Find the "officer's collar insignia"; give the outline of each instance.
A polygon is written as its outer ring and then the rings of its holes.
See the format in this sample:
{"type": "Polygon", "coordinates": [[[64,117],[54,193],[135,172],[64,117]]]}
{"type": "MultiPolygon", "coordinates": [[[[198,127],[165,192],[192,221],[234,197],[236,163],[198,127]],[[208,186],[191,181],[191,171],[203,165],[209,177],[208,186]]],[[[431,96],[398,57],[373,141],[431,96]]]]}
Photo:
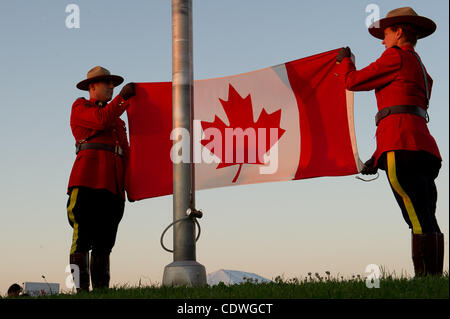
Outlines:
{"type": "Polygon", "coordinates": [[[97,101],[95,102],[98,106],[103,107],[106,105],[106,102],[101,101],[97,101]]]}

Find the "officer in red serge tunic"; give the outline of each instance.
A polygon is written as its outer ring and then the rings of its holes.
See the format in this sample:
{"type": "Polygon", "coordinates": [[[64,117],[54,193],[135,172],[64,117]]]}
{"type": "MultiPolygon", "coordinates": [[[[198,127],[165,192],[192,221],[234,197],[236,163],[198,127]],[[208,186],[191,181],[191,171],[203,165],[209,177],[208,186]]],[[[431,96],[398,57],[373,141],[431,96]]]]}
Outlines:
{"type": "Polygon", "coordinates": [[[69,222],[73,229],[73,239],[70,254],[70,264],[78,266],[79,279],[74,274],[74,279],[79,291],[88,291],[91,278],[93,288],[108,288],[110,279],[110,267],[109,256],[115,242],[118,226],[123,215],[125,202],[125,172],[127,165],[129,150],[125,124],[120,117],[129,105],[127,100],[135,94],[134,83],[129,83],[123,87],[120,93],[109,103],[112,98],[114,87],[120,85],[123,81],[122,77],[115,75],[111,75],[107,69],[98,66],[88,71],[86,79],[77,84],[78,89],[89,91],[90,99],[79,98],[73,103],[70,121],[72,132],[76,142],[76,157],[69,180],[67,210],[69,222]],[[88,257],[91,249],[91,258],[88,257]]]}
{"type": "Polygon", "coordinates": [[[350,57],[351,53],[349,48],[342,48],[337,55],[336,73],[342,80],[348,90],[355,91],[375,90],[378,108],[378,112],[375,119],[377,127],[377,148],[371,159],[365,163],[362,174],[374,174],[378,168],[385,170],[392,190],[402,212],[404,218],[412,231],[412,257],[416,276],[433,275],[441,275],[443,268],[443,235],[440,230],[435,216],[437,193],[434,180],[438,175],[442,160],[438,147],[427,126],[428,118],[427,110],[433,82],[414,49],[417,40],[433,33],[437,27],[433,21],[425,17],[419,16],[410,6],[391,10],[385,18],[375,22],[368,30],[375,37],[383,40],[386,49],[379,59],[362,70],[357,71],[350,57]]]}

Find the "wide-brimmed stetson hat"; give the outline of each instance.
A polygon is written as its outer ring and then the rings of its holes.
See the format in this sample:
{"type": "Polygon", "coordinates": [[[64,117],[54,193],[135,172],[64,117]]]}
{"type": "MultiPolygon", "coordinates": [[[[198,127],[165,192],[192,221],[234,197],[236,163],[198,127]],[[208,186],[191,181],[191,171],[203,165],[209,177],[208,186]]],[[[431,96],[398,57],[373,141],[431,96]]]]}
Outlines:
{"type": "Polygon", "coordinates": [[[95,67],[88,71],[86,79],[79,82],[76,86],[78,89],[88,91],[89,89],[89,84],[95,82],[106,80],[111,80],[113,83],[114,87],[115,87],[121,84],[124,80],[121,76],[115,75],[111,75],[110,71],[100,66],[95,66],[95,67]]]}
{"type": "Polygon", "coordinates": [[[417,35],[419,39],[423,38],[432,34],[436,29],[436,24],[430,19],[419,15],[410,7],[401,7],[393,10],[388,13],[385,18],[379,20],[374,22],[369,28],[369,33],[373,36],[379,39],[384,39],[384,32],[385,28],[398,24],[409,24],[414,26],[417,31],[417,35]]]}

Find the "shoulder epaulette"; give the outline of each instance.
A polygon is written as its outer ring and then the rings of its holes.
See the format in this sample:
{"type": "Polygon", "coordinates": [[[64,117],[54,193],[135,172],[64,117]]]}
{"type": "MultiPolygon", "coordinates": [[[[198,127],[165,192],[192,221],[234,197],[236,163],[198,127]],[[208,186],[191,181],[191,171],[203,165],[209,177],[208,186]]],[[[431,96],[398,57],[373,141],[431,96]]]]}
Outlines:
{"type": "Polygon", "coordinates": [[[84,97],[81,97],[77,98],[73,104],[74,107],[78,105],[81,105],[82,104],[86,106],[91,106],[88,100],[87,101],[84,97]]]}

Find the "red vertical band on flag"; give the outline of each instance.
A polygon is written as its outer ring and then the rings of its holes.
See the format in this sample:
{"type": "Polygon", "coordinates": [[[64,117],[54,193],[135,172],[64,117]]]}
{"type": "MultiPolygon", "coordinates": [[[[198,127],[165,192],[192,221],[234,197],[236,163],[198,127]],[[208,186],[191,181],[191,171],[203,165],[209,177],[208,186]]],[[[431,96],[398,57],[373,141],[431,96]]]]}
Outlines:
{"type": "Polygon", "coordinates": [[[130,133],[130,150],[129,163],[126,177],[128,198],[132,200],[138,200],[146,198],[172,194],[172,162],[170,158],[170,152],[172,145],[170,134],[172,130],[172,82],[162,82],[160,83],[136,83],[136,96],[130,99],[130,105],[127,110],[127,114],[130,133]]]}
{"type": "Polygon", "coordinates": [[[322,176],[340,176],[358,173],[353,153],[348,124],[347,111],[346,91],[343,84],[339,81],[333,70],[335,66],[335,60],[338,50],[334,50],[290,62],[285,64],[291,87],[295,94],[299,110],[301,147],[299,163],[294,179],[301,179],[322,176]]]}

